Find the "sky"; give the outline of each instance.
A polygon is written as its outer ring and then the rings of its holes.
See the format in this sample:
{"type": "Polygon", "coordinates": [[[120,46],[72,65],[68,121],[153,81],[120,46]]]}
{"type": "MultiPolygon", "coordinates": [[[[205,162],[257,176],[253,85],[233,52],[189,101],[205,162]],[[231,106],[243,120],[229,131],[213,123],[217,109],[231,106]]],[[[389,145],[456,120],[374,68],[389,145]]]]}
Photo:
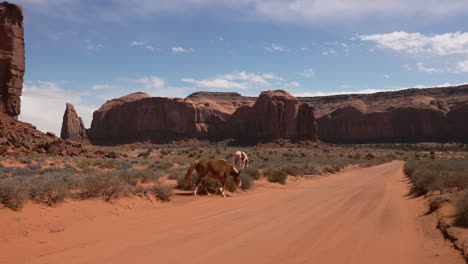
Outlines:
{"type": "Polygon", "coordinates": [[[153,96],[184,98],[195,91],[233,91],[244,95],[255,96],[264,90],[284,89],[296,96],[315,96],[348,93],[361,93],[462,84],[468,81],[468,1],[463,0],[268,0],[21,0],[12,1],[23,6],[26,48],[26,68],[20,120],[32,123],[43,131],[51,131],[59,135],[66,101],[74,104],[86,127],[90,127],[93,112],[108,100],[141,90],[153,96]]]}

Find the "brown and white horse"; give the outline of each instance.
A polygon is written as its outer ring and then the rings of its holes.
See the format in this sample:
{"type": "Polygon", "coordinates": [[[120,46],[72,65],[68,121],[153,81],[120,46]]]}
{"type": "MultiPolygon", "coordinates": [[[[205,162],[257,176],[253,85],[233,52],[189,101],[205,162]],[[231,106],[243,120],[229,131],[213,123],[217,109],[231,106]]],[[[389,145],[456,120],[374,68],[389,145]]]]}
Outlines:
{"type": "MultiPolygon", "coordinates": [[[[237,187],[241,187],[241,180],[240,173],[235,167],[231,165],[226,161],[222,159],[206,159],[193,163],[189,168],[185,177],[185,184],[187,187],[190,183],[191,175],[194,169],[195,169],[199,177],[195,186],[193,192],[196,197],[197,191],[202,182],[205,177],[207,177],[220,180],[222,186],[220,189],[221,194],[226,198],[225,191],[225,187],[228,177],[231,176],[233,180],[237,187]]],[[[205,184],[205,190],[208,195],[210,194],[205,184]]]]}
{"type": "Polygon", "coordinates": [[[239,168],[243,168],[248,167],[249,163],[249,161],[248,157],[246,153],[242,151],[236,151],[234,155],[234,161],[235,165],[239,168]]]}

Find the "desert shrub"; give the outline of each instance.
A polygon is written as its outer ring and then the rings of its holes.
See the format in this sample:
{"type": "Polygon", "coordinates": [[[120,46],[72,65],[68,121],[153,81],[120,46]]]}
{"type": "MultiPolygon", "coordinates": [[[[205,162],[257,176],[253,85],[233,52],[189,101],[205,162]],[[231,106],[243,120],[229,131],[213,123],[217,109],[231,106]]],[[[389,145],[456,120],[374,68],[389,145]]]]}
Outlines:
{"type": "Polygon", "coordinates": [[[335,167],[329,166],[324,166],[323,169],[324,172],[329,173],[334,173],[337,171],[333,168],[335,167]]]}
{"type": "Polygon", "coordinates": [[[159,199],[163,201],[170,201],[171,197],[173,194],[173,188],[172,186],[167,184],[163,184],[158,182],[158,183],[153,186],[149,187],[148,193],[152,194],[159,199]]]}
{"type": "Polygon", "coordinates": [[[251,167],[244,168],[241,173],[243,175],[248,175],[251,179],[256,180],[258,180],[259,179],[261,175],[259,170],[258,169],[258,168],[250,166],[251,167]]]}
{"type": "Polygon", "coordinates": [[[241,189],[244,190],[251,189],[253,185],[253,179],[249,175],[241,173],[241,189]]]}
{"type": "Polygon", "coordinates": [[[81,176],[82,175],[91,174],[95,174],[99,173],[99,170],[95,168],[91,168],[87,167],[85,168],[84,168],[79,172],[81,176]]]}
{"type": "Polygon", "coordinates": [[[35,201],[39,203],[44,203],[51,206],[61,203],[65,198],[69,196],[69,183],[62,175],[56,174],[48,174],[34,177],[30,180],[31,185],[29,192],[30,198],[35,201]]]}
{"type": "Polygon", "coordinates": [[[367,153],[365,157],[365,159],[370,160],[374,159],[375,157],[375,155],[371,153],[367,153]]]}
{"type": "Polygon", "coordinates": [[[468,193],[465,193],[456,203],[456,215],[454,223],[455,225],[464,227],[468,227],[468,193]]]}
{"type": "Polygon", "coordinates": [[[18,158],[18,161],[21,163],[26,164],[30,164],[32,163],[32,159],[28,157],[20,157],[22,158],[18,158]]]}
{"type": "Polygon", "coordinates": [[[464,160],[439,160],[435,161],[431,160],[422,160],[418,161],[414,160],[406,163],[404,167],[404,171],[413,184],[412,193],[416,195],[423,195],[431,191],[435,191],[437,190],[442,192],[456,190],[464,190],[468,185],[468,161],[464,160]]]}
{"type": "Polygon", "coordinates": [[[149,168],[156,169],[158,169],[165,170],[173,167],[173,163],[166,161],[156,161],[150,165],[149,168]]]}
{"type": "Polygon", "coordinates": [[[30,164],[26,166],[28,168],[32,170],[40,170],[42,167],[42,165],[38,163],[34,164],[30,164]]]}
{"type": "Polygon", "coordinates": [[[439,196],[434,198],[433,198],[429,200],[429,212],[427,213],[431,213],[439,209],[441,204],[445,202],[449,202],[451,200],[445,196],[439,196]]]}
{"type": "Polygon", "coordinates": [[[303,164],[302,173],[305,175],[311,175],[320,174],[320,172],[315,165],[309,163],[304,165],[303,164]]]}
{"type": "Polygon", "coordinates": [[[129,169],[133,167],[132,163],[131,163],[127,161],[119,160],[115,160],[113,161],[116,166],[118,166],[118,169],[129,169]]]}
{"type": "Polygon", "coordinates": [[[27,167],[22,168],[18,167],[12,167],[14,168],[9,168],[10,171],[12,176],[17,176],[30,177],[36,175],[38,172],[27,167]]]}
{"type": "Polygon", "coordinates": [[[110,173],[118,177],[123,180],[127,183],[131,185],[137,185],[139,180],[143,183],[150,182],[156,182],[160,176],[161,175],[157,174],[152,170],[148,168],[141,170],[130,168],[131,169],[120,170],[116,170],[110,173]]]}
{"type": "Polygon", "coordinates": [[[180,167],[173,169],[171,169],[169,176],[168,174],[168,179],[175,180],[177,180],[180,175],[185,175],[188,169],[188,167],[182,166],[184,167],[180,167]]]}
{"type": "Polygon", "coordinates": [[[80,160],[76,162],[76,166],[81,169],[93,166],[103,169],[112,169],[116,167],[116,164],[113,162],[109,160],[99,160],[83,159],[85,160],[80,160]]]}
{"type": "Polygon", "coordinates": [[[267,177],[269,182],[274,182],[282,184],[286,184],[287,174],[283,169],[274,168],[270,168],[266,170],[265,169],[264,173],[267,177]]]}
{"type": "Polygon", "coordinates": [[[302,172],[301,168],[300,168],[297,166],[294,165],[292,166],[283,167],[283,169],[288,175],[295,176],[299,176],[302,172]]]}
{"type": "Polygon", "coordinates": [[[353,159],[360,159],[361,158],[361,154],[357,153],[353,156],[353,159]]]}
{"type": "Polygon", "coordinates": [[[107,201],[108,201],[122,197],[127,194],[129,189],[129,185],[123,180],[119,177],[115,176],[111,174],[91,174],[80,177],[77,188],[76,197],[83,199],[94,198],[102,198],[107,201]]]}
{"type": "Polygon", "coordinates": [[[3,203],[5,207],[10,208],[14,210],[20,210],[28,199],[28,185],[24,184],[24,182],[17,178],[13,177],[10,177],[0,180],[0,203],[3,203]]]}

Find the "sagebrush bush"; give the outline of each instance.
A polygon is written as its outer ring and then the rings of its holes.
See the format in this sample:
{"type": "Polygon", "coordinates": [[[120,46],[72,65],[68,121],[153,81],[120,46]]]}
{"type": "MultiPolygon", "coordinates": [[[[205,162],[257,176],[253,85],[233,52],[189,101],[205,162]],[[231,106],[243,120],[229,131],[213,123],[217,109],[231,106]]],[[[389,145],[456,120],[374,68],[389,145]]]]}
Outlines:
{"type": "Polygon", "coordinates": [[[457,201],[456,206],[456,217],[454,223],[455,225],[464,227],[468,227],[468,193],[466,193],[457,201]]]}
{"type": "Polygon", "coordinates": [[[251,166],[250,167],[244,168],[241,173],[243,175],[247,175],[251,177],[251,179],[256,180],[258,180],[259,179],[261,175],[259,169],[255,167],[251,166]]]}
{"type": "Polygon", "coordinates": [[[468,185],[468,160],[413,160],[407,162],[404,167],[404,172],[413,183],[412,192],[415,195],[424,195],[431,191],[437,191],[444,192],[456,190],[464,190],[468,185]]]}
{"type": "Polygon", "coordinates": [[[102,198],[107,201],[123,197],[127,194],[130,188],[129,184],[120,178],[111,174],[92,174],[86,175],[80,177],[77,185],[77,189],[76,196],[81,199],[96,198],[102,198]]]}
{"type": "Polygon", "coordinates": [[[173,188],[172,186],[167,184],[163,184],[158,182],[153,186],[149,187],[149,193],[153,194],[154,196],[163,201],[170,201],[173,194],[173,188]]]}
{"type": "Polygon", "coordinates": [[[241,173],[241,189],[243,190],[247,190],[252,188],[253,184],[253,180],[250,175],[244,174],[241,173]]]}
{"type": "Polygon", "coordinates": [[[427,213],[431,213],[439,209],[441,204],[445,202],[449,202],[451,200],[445,196],[439,196],[434,198],[433,198],[429,200],[429,212],[427,213]]]}
{"type": "Polygon", "coordinates": [[[44,203],[50,206],[56,205],[64,201],[65,198],[69,196],[69,186],[70,182],[67,182],[63,176],[55,174],[47,174],[31,178],[30,183],[30,187],[29,192],[30,198],[36,202],[40,203],[44,203]]]}
{"type": "Polygon", "coordinates": [[[19,179],[14,177],[11,177],[0,180],[0,203],[3,203],[5,206],[14,210],[20,210],[28,199],[28,190],[29,186],[19,179]]]}
{"type": "Polygon", "coordinates": [[[264,171],[264,173],[268,179],[268,181],[278,183],[285,185],[286,184],[287,174],[283,169],[279,168],[270,168],[264,171]]]}

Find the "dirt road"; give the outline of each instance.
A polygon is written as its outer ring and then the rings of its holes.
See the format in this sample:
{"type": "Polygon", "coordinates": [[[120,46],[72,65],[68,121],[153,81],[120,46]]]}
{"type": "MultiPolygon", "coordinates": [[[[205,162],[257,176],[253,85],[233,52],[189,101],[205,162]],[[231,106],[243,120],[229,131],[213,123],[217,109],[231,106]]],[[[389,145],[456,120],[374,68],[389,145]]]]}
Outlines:
{"type": "Polygon", "coordinates": [[[422,200],[406,197],[408,189],[402,170],[403,162],[396,161],[367,169],[356,168],[331,176],[305,181],[279,188],[272,184],[247,193],[224,198],[201,196],[197,197],[179,196],[173,204],[161,208],[145,210],[135,210],[134,214],[110,219],[102,218],[75,224],[61,232],[32,235],[27,238],[12,239],[7,243],[0,243],[0,263],[208,263],[360,263],[412,263],[465,263],[462,259],[433,228],[432,223],[423,221],[421,215],[426,208],[422,200]]]}

